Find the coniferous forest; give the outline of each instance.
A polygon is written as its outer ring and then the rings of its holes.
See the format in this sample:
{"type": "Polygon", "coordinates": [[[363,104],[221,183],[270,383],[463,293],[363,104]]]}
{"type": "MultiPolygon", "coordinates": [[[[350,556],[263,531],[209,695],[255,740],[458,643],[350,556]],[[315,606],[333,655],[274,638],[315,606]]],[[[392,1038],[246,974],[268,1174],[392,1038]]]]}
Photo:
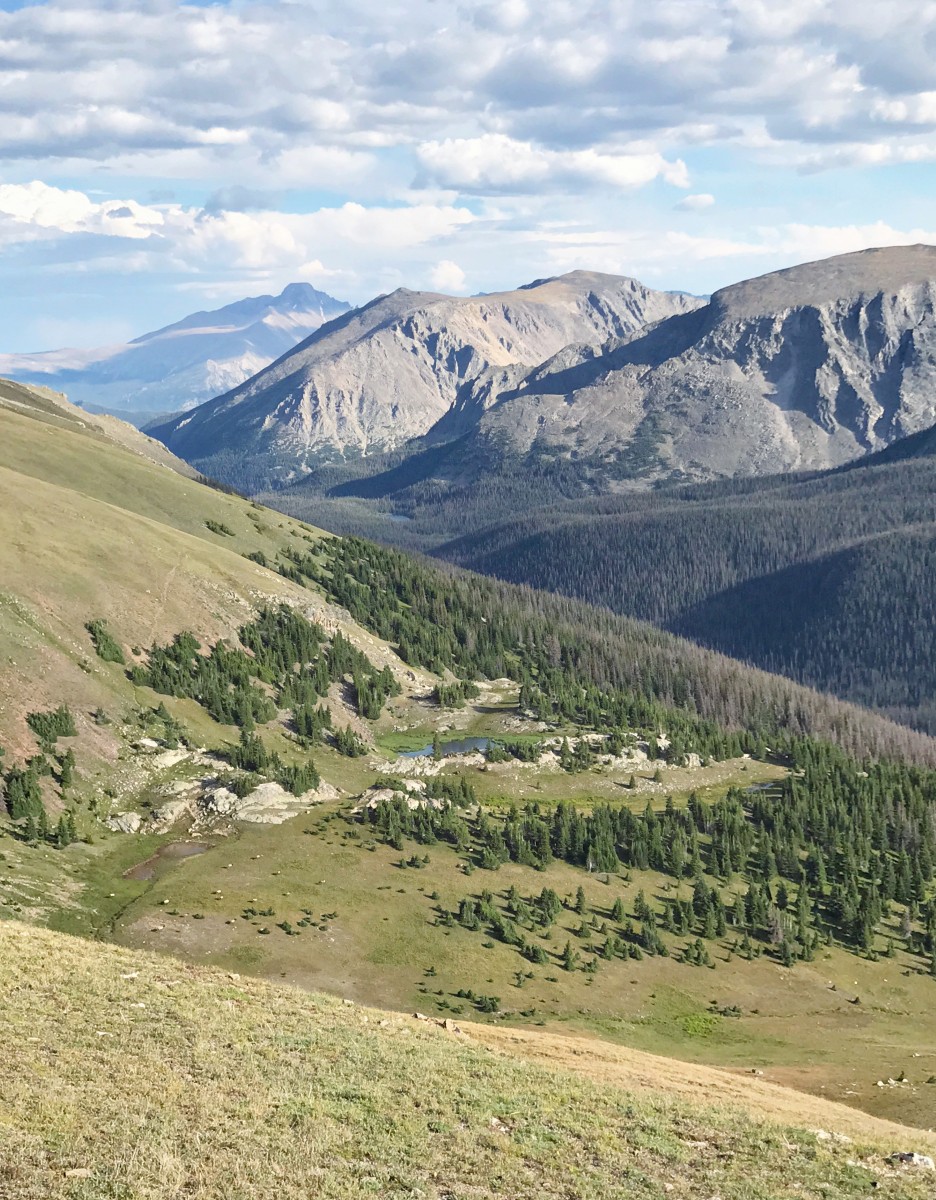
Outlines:
{"type": "Polygon", "coordinates": [[[394,478],[393,470],[353,482],[333,483],[326,472],[318,482],[328,495],[313,501],[315,480],[271,498],[277,504],[336,529],[427,552],[476,571],[572,597],[653,623],[734,657],[881,712],[930,733],[936,731],[936,600],[929,584],[936,555],[936,460],[928,431],[848,468],[811,475],[729,480],[640,493],[609,494],[609,476],[584,464],[540,463],[510,476],[486,478],[483,485],[394,478]]]}

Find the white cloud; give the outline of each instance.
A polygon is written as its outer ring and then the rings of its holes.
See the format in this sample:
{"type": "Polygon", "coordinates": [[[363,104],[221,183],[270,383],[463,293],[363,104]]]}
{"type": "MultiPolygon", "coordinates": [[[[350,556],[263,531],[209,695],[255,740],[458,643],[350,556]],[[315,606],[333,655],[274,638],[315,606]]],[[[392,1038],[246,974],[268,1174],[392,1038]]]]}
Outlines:
{"type": "Polygon", "coordinates": [[[306,266],[333,281],[336,294],[359,300],[393,286],[428,280],[447,263],[462,264],[479,287],[507,286],[569,264],[638,274],[704,290],[722,262],[734,277],[871,238],[903,237],[902,228],[926,226],[931,192],[923,171],[901,173],[900,217],[883,191],[882,169],[936,163],[936,2],[859,0],[535,0],[253,0],[206,4],[167,0],[43,0],[0,12],[0,310],[10,339],[31,286],[36,307],[117,304],[138,274],[149,295],[185,284],[281,284],[306,266]],[[692,189],[675,207],[694,216],[677,221],[665,188],[692,189]],[[848,168],[848,188],[836,188],[818,174],[848,168]],[[50,299],[51,272],[74,289],[50,299]],[[99,280],[119,272],[119,290],[99,280]]]}
{"type": "Polygon", "coordinates": [[[424,143],[417,148],[417,157],[431,182],[461,191],[485,194],[534,191],[544,188],[573,190],[594,186],[625,190],[643,186],[660,177],[676,187],[688,187],[688,173],[682,161],[668,161],[658,153],[614,153],[596,149],[557,151],[513,139],[504,134],[490,133],[474,138],[458,138],[424,143]]]}
{"type": "Polygon", "coordinates": [[[678,210],[687,211],[701,211],[710,208],[715,205],[715,200],[714,196],[708,193],[697,193],[686,196],[675,206],[678,210]]]}
{"type": "Polygon", "coordinates": [[[543,244],[546,255],[557,270],[570,270],[600,262],[603,270],[652,278],[662,272],[685,271],[693,264],[726,262],[724,282],[732,282],[746,275],[878,246],[912,245],[919,243],[936,244],[936,229],[913,228],[901,231],[881,221],[862,225],[830,226],[789,223],[774,227],[766,226],[753,229],[746,238],[723,235],[694,235],[676,230],[649,233],[614,230],[588,231],[542,229],[527,236],[543,244]],[[736,260],[746,260],[746,270],[738,266],[736,260]]]}
{"type": "Polygon", "coordinates": [[[89,317],[76,316],[67,318],[43,317],[34,324],[35,333],[42,343],[58,347],[115,345],[127,342],[140,332],[128,321],[118,321],[89,317]]]}
{"type": "Polygon", "coordinates": [[[451,234],[476,220],[469,210],[451,205],[414,204],[400,207],[366,207],[352,202],[306,214],[219,208],[198,209],[175,204],[144,206],[132,200],[95,202],[83,192],[55,188],[36,180],[26,185],[0,185],[0,237],[8,244],[75,235],[97,235],[98,256],[112,254],[119,243],[147,241],[146,249],[154,256],[167,255],[179,269],[191,270],[202,267],[245,268],[258,271],[303,266],[313,259],[319,274],[325,271],[320,259],[348,247],[392,251],[420,246],[451,234]]]}
{"type": "Polygon", "coordinates": [[[455,262],[445,259],[438,262],[433,268],[430,274],[430,281],[433,288],[443,292],[459,293],[465,291],[466,277],[464,270],[455,262]]]}
{"type": "Polygon", "coordinates": [[[81,0],[81,4],[36,4],[0,14],[0,158],[35,161],[77,159],[100,164],[193,150],[207,177],[223,171],[225,162],[265,164],[274,188],[279,159],[331,148],[352,155],[366,149],[442,145],[499,133],[547,155],[591,151],[597,162],[566,162],[570,177],[628,187],[639,164],[619,165],[614,148],[648,137],[655,155],[698,138],[735,145],[761,128],[777,146],[875,141],[882,126],[898,139],[936,130],[936,61],[929,48],[936,33],[936,7],[929,1],[907,8],[859,0],[792,0],[780,8],[761,0],[662,0],[651,6],[632,0],[519,0],[445,7],[431,1],[321,0],[314,9],[284,0],[227,7],[148,0],[126,7],[103,0],[81,0]]]}
{"type": "Polygon", "coordinates": [[[777,230],[761,230],[767,246],[774,242],[776,250],[795,262],[817,259],[879,246],[915,245],[919,243],[936,244],[936,229],[915,228],[908,230],[898,230],[883,220],[862,225],[827,226],[790,223],[777,230]]]}

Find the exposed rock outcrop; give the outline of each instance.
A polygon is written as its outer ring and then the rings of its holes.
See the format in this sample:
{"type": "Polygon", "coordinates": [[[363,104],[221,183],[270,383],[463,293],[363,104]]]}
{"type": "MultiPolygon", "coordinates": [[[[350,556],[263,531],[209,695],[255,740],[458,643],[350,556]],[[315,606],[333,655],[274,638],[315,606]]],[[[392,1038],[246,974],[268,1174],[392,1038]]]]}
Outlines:
{"type": "Polygon", "coordinates": [[[105,822],[108,828],[115,832],[130,833],[138,833],[142,825],[142,818],[138,812],[121,812],[108,817],[105,822]]]}
{"type": "Polygon", "coordinates": [[[201,820],[211,821],[221,817],[258,824],[280,824],[306,811],[316,804],[336,798],[339,793],[330,785],[324,782],[316,789],[299,796],[295,796],[275,782],[264,782],[244,797],[240,797],[223,786],[206,790],[199,803],[201,820]]]}
{"type": "Polygon", "coordinates": [[[390,450],[427,433],[442,420],[441,437],[471,426],[506,386],[514,386],[526,370],[572,342],[597,347],[614,337],[624,337],[654,321],[699,307],[696,297],[652,291],[631,279],[578,271],[556,279],[543,280],[511,292],[462,299],[400,289],[334,321],[240,387],[153,431],[173,450],[204,469],[230,476],[232,451],[241,461],[235,473],[256,484],[291,479],[324,460],[390,450]]]}
{"type": "Polygon", "coordinates": [[[526,376],[513,391],[501,392],[496,406],[480,417],[475,454],[462,450],[462,460],[484,461],[484,446],[510,447],[518,457],[536,449],[616,461],[616,474],[650,483],[663,479],[753,475],[837,466],[936,423],[936,247],[917,246],[871,250],[792,268],[723,289],[704,308],[672,318],[607,347],[599,355],[567,349],[526,376]]]}

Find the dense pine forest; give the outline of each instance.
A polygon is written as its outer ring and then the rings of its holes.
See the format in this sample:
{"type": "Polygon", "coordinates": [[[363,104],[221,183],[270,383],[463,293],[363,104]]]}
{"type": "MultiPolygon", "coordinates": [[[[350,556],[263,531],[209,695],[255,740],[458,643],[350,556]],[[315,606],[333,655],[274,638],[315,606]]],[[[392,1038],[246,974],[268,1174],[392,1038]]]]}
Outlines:
{"type": "Polygon", "coordinates": [[[607,730],[624,725],[646,727],[662,723],[670,736],[698,739],[694,749],[715,754],[726,752],[725,739],[753,738],[778,748],[786,739],[807,736],[832,741],[859,758],[883,755],[936,764],[933,740],[872,714],[750,668],[643,624],[564,598],[461,572],[447,573],[439,566],[355,538],[324,540],[317,555],[297,555],[282,567],[314,580],[366,627],[397,645],[404,660],[436,670],[450,669],[465,677],[512,677],[522,684],[531,710],[607,730]]]}
{"type": "MultiPolygon", "coordinates": [[[[821,726],[839,706],[816,697],[818,707],[781,710],[779,693],[750,691],[743,716],[714,715],[693,700],[692,660],[679,677],[665,671],[660,651],[672,639],[610,616],[597,644],[575,605],[471,576],[444,576],[437,568],[355,539],[329,539],[311,556],[297,552],[282,566],[317,582],[361,623],[396,645],[404,661],[469,679],[509,675],[521,683],[520,708],[550,723],[603,733],[609,743],[638,728],[661,757],[679,763],[691,753],[714,758],[783,756],[792,773],[775,786],[748,795],[735,788],[711,807],[692,796],[686,808],[636,814],[627,807],[598,805],[585,814],[562,802],[549,812],[534,802],[500,816],[479,809],[465,780],[436,779],[426,793],[444,801],[438,809],[385,801],[363,814],[392,846],[403,850],[405,837],[425,845],[442,840],[469,854],[475,866],[492,871],[508,860],[543,869],[554,857],[592,871],[651,870],[694,882],[691,900],[669,900],[658,914],[648,906],[639,926],[618,921],[597,952],[602,957],[665,952],[659,929],[700,938],[699,963],[708,955],[703,942],[735,929],[740,953],[750,955],[753,942],[767,944],[783,963],[812,957],[819,943],[835,940],[859,952],[874,953],[879,924],[895,902],[908,912],[907,947],[931,958],[936,952],[936,910],[928,899],[936,863],[936,771],[892,761],[870,761],[867,738],[890,727],[868,715],[861,746],[837,747],[816,739],[817,734],[843,739],[845,729],[821,726]],[[707,879],[728,886],[736,875],[748,886],[728,904],[707,879]],[[627,645],[623,632],[649,639],[627,645]],[[629,661],[641,672],[636,676],[621,667],[629,661]]],[[[461,924],[484,929],[529,957],[536,952],[517,926],[539,918],[523,907],[508,915],[468,899],[456,915],[461,924]]],[[[908,732],[908,743],[879,749],[897,755],[928,744],[908,732]]],[[[560,757],[567,771],[588,768],[566,747],[560,757]]],[[[773,681],[790,700],[794,685],[773,681]]],[[[721,662],[697,650],[697,661],[721,662]]],[[[701,694],[728,696],[708,685],[701,694]]]]}
{"type": "Polygon", "coordinates": [[[936,444],[929,429],[849,467],[830,472],[736,480],[613,494],[622,464],[533,456],[521,465],[493,452],[480,486],[470,462],[462,462],[458,442],[342,466],[324,467],[297,485],[266,497],[271,504],[333,530],[425,553],[498,578],[556,592],[647,621],[755,665],[878,711],[927,732],[936,732],[936,612],[926,582],[933,556],[933,523],[936,519],[936,444]]]}
{"type": "Polygon", "coordinates": [[[928,732],[936,731],[936,612],[928,580],[933,559],[936,512],[936,463],[930,430],[850,468],[815,475],[729,481],[621,495],[586,495],[608,482],[581,464],[539,463],[509,478],[492,477],[484,490],[426,478],[381,498],[378,482],[392,478],[393,470],[365,479],[335,483],[337,470],[322,473],[321,486],[332,483],[328,499],[301,504],[287,491],[278,501],[335,527],[415,549],[499,578],[557,592],[653,623],[729,655],[882,712],[928,732]]]}
{"type": "Polygon", "coordinates": [[[887,713],[931,732],[936,726],[932,697],[936,692],[936,610],[930,586],[936,514],[936,469],[931,457],[882,464],[874,463],[809,479],[725,483],[637,497],[605,498],[533,516],[452,542],[436,551],[451,560],[500,577],[562,592],[650,621],[730,655],[887,713]]]}

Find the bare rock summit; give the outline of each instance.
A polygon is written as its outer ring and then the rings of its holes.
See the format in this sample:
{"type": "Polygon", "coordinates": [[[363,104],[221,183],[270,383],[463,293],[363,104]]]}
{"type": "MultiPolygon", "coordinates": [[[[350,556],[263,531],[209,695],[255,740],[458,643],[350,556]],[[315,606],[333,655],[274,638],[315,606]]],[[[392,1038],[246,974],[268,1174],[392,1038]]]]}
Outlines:
{"type": "Polygon", "coordinates": [[[400,289],[330,322],[251,380],[153,432],[178,454],[225,479],[235,473],[249,488],[291,480],[321,463],[394,450],[414,438],[423,437],[444,419],[472,427],[479,414],[496,402],[501,388],[514,385],[529,369],[573,342],[596,349],[613,338],[625,338],[650,323],[696,309],[703,302],[687,295],[656,292],[631,279],[588,272],[575,272],[507,292],[464,298],[400,289]]]}

